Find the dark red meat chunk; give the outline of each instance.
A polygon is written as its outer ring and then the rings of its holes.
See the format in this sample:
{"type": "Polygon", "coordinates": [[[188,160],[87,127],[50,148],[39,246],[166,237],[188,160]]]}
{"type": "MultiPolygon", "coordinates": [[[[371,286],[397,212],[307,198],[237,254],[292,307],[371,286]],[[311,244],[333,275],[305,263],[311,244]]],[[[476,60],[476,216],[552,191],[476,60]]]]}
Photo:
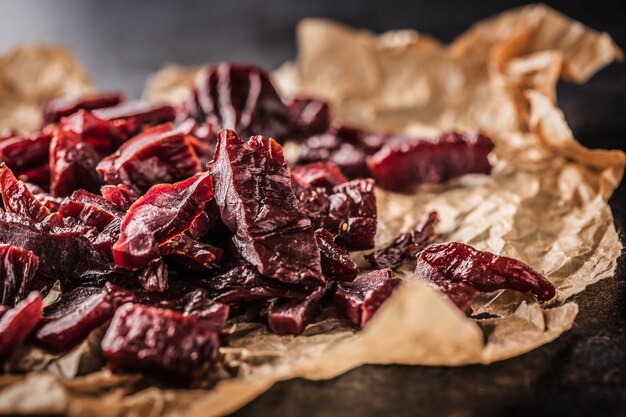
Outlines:
{"type": "Polygon", "coordinates": [[[25,182],[25,184],[29,190],[35,197],[40,202],[51,212],[58,211],[60,205],[64,198],[59,197],[55,197],[46,192],[43,188],[36,184],[25,182]]]}
{"type": "Polygon", "coordinates": [[[116,371],[123,370],[135,371],[139,370],[179,377],[186,382],[190,382],[206,374],[218,355],[219,341],[218,334],[192,317],[170,310],[134,304],[127,304],[118,308],[101,344],[102,350],[110,368],[116,371]]]}
{"type": "Polygon", "coordinates": [[[31,283],[39,266],[39,259],[33,252],[7,244],[0,244],[0,304],[12,307],[25,298],[29,291],[31,283]]]}
{"type": "Polygon", "coordinates": [[[552,299],[555,295],[555,287],[551,282],[527,265],[517,260],[477,250],[467,245],[456,242],[431,245],[417,254],[417,264],[415,274],[416,279],[424,279],[433,283],[453,301],[460,309],[469,314],[471,310],[471,304],[478,292],[490,292],[502,289],[510,289],[522,292],[532,292],[539,300],[544,301],[552,299]]]}
{"type": "Polygon", "coordinates": [[[282,148],[274,140],[259,136],[254,137],[247,143],[243,142],[233,131],[225,130],[220,132],[216,154],[210,170],[213,179],[215,191],[215,200],[220,209],[222,219],[226,226],[235,234],[233,240],[243,258],[255,266],[262,274],[287,283],[312,282],[318,283],[323,281],[321,270],[319,250],[310,221],[298,208],[298,203],[292,190],[289,169],[284,159],[282,148]]]}
{"type": "Polygon", "coordinates": [[[358,273],[358,269],[355,263],[351,260],[348,252],[335,243],[333,234],[325,229],[317,229],[315,233],[318,245],[320,249],[322,270],[326,278],[334,280],[347,281],[351,281],[355,279],[358,273]]]}
{"type": "Polygon", "coordinates": [[[206,202],[212,198],[211,179],[207,173],[173,184],[160,184],[153,187],[132,205],[123,219],[119,238],[113,248],[113,254],[117,265],[129,269],[138,269],[144,266],[151,260],[160,257],[159,245],[188,229],[196,218],[201,214],[204,209],[206,202]]]}
{"type": "Polygon", "coordinates": [[[35,197],[24,183],[16,179],[12,172],[6,164],[0,162],[0,189],[5,210],[11,213],[18,214],[36,222],[42,222],[50,213],[49,209],[35,197]]]}
{"type": "Polygon", "coordinates": [[[400,284],[401,280],[397,278],[391,269],[387,269],[374,270],[352,282],[343,282],[337,283],[337,288],[334,295],[333,302],[340,312],[341,312],[354,324],[362,327],[371,319],[382,304],[400,284]]]}
{"type": "Polygon", "coordinates": [[[0,140],[0,161],[5,163],[19,176],[26,172],[33,172],[38,168],[48,165],[49,149],[53,134],[49,128],[44,131],[38,132],[26,137],[16,135],[0,140]]]}
{"type": "Polygon", "coordinates": [[[113,284],[107,283],[103,289],[85,298],[76,293],[70,293],[70,300],[64,302],[63,307],[55,311],[57,318],[48,321],[35,333],[35,339],[37,343],[51,350],[58,352],[67,351],[82,342],[92,331],[112,318],[117,308],[126,303],[135,301],[134,294],[113,284]],[[72,299],[72,295],[78,296],[72,299]]]}
{"type": "Polygon", "coordinates": [[[129,101],[117,105],[113,107],[109,107],[93,111],[94,115],[105,120],[116,120],[133,118],[138,123],[144,125],[151,125],[174,121],[176,117],[176,111],[172,106],[165,104],[156,104],[143,101],[129,101]]]}
{"type": "Polygon", "coordinates": [[[83,224],[89,226],[94,227],[99,231],[103,231],[112,222],[123,217],[123,212],[103,197],[83,190],[77,190],[70,197],[65,199],[60,206],[58,211],[61,216],[68,218],[73,218],[78,220],[83,224]]]}
{"type": "Polygon", "coordinates": [[[112,152],[128,139],[140,130],[134,119],[117,120],[111,121],[97,117],[91,112],[81,110],[63,120],[60,125],[60,130],[79,136],[83,141],[91,146],[102,156],[106,155],[112,152]]]}
{"type": "Polygon", "coordinates": [[[146,130],[126,142],[114,153],[103,159],[97,166],[97,170],[103,177],[105,182],[112,185],[125,184],[138,193],[142,194],[155,184],[164,183],[170,183],[182,180],[200,172],[201,168],[200,163],[192,147],[185,139],[185,135],[171,124],[167,123],[146,130]]]}
{"type": "Polygon", "coordinates": [[[430,242],[434,235],[434,229],[440,220],[437,212],[430,212],[422,217],[414,228],[411,231],[399,234],[390,245],[380,250],[371,253],[364,256],[372,267],[376,269],[389,268],[395,270],[399,268],[406,258],[413,258],[430,242]]]}
{"type": "Polygon", "coordinates": [[[288,334],[299,335],[304,331],[307,325],[311,323],[320,312],[322,308],[322,302],[327,295],[329,291],[327,287],[319,287],[303,300],[278,300],[270,309],[268,315],[268,324],[272,331],[278,334],[284,335],[288,334]]]}
{"type": "Polygon", "coordinates": [[[14,307],[1,315],[0,322],[0,360],[8,358],[12,353],[25,339],[37,325],[41,321],[43,306],[43,301],[41,295],[37,292],[33,292],[14,307]]]}
{"type": "Polygon", "coordinates": [[[193,317],[200,323],[208,327],[216,332],[221,332],[228,318],[230,310],[229,305],[215,301],[209,297],[207,291],[203,289],[197,289],[186,294],[183,298],[185,304],[183,308],[183,315],[193,317]]]}
{"type": "Polygon", "coordinates": [[[423,183],[438,183],[470,173],[489,174],[492,169],[487,156],[494,147],[493,141],[482,134],[472,135],[465,135],[455,132],[447,132],[433,141],[421,140],[399,146],[391,144],[384,147],[374,155],[368,158],[368,165],[373,176],[382,187],[392,190],[396,190],[423,183]]]}
{"type": "Polygon", "coordinates": [[[205,285],[215,300],[223,303],[232,304],[243,303],[280,297],[287,298],[304,299],[311,291],[301,286],[283,284],[274,280],[263,277],[256,269],[249,265],[245,265],[236,267],[220,275],[205,280],[205,285]]]}
{"type": "Polygon", "coordinates": [[[161,255],[172,261],[193,271],[208,271],[216,269],[223,254],[223,250],[209,244],[198,241],[187,235],[183,234],[170,239],[161,246],[160,251],[161,255]]]}
{"type": "Polygon", "coordinates": [[[313,187],[323,187],[328,188],[347,182],[348,180],[337,165],[331,162],[316,162],[311,164],[296,166],[291,169],[292,175],[297,175],[313,187]]]}
{"type": "Polygon", "coordinates": [[[87,110],[92,110],[115,106],[124,101],[124,94],[120,92],[115,92],[111,93],[104,93],[83,97],[62,97],[50,101],[43,106],[43,121],[44,125],[57,122],[63,117],[66,117],[82,109],[87,110]]]}
{"type": "Polygon", "coordinates": [[[119,184],[117,185],[106,185],[101,188],[101,193],[104,198],[111,203],[116,206],[118,210],[127,211],[130,207],[139,197],[134,191],[124,184],[119,184]]]}
{"type": "Polygon", "coordinates": [[[56,196],[67,196],[77,189],[83,189],[93,192],[97,192],[100,187],[100,180],[96,171],[96,167],[101,158],[95,148],[88,143],[83,141],[82,136],[74,132],[58,130],[54,136],[50,148],[50,189],[52,194],[56,196]]]}
{"type": "Polygon", "coordinates": [[[40,166],[23,170],[17,171],[16,172],[18,179],[24,182],[28,182],[44,187],[49,188],[50,178],[50,167],[48,163],[44,163],[46,164],[40,166]]]}
{"type": "Polygon", "coordinates": [[[298,202],[298,207],[301,212],[305,213],[310,220],[314,229],[320,228],[324,226],[324,221],[328,215],[330,206],[329,191],[323,188],[316,188],[307,183],[304,179],[296,174],[292,173],[292,189],[298,202]]]}
{"type": "Polygon", "coordinates": [[[168,286],[168,269],[162,258],[158,257],[149,261],[139,276],[139,281],[141,285],[146,291],[159,292],[164,292],[168,286]]]}
{"type": "Polygon", "coordinates": [[[285,105],[274,88],[267,73],[256,66],[223,63],[215,67],[207,67],[199,72],[195,81],[195,86],[185,107],[184,116],[191,116],[200,123],[206,123],[212,133],[216,133],[222,129],[231,129],[244,137],[261,134],[275,138],[280,141],[285,140],[289,132],[290,119],[289,110],[285,105]]]}
{"type": "Polygon", "coordinates": [[[310,98],[300,98],[287,101],[290,116],[291,134],[298,138],[307,138],[313,135],[323,133],[327,131],[331,124],[331,118],[330,109],[327,103],[323,101],[310,98]]]}

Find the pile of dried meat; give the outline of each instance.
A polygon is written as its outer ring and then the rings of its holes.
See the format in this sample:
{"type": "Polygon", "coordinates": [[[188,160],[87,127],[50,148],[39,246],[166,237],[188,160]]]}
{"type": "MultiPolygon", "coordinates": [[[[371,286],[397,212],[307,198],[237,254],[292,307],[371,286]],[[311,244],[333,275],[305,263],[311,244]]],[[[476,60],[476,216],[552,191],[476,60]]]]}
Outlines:
{"type": "Polygon", "coordinates": [[[556,292],[551,283],[525,264],[453,242],[435,244],[438,213],[429,213],[416,225],[385,247],[364,256],[373,269],[360,272],[349,251],[373,250],[377,228],[376,186],[399,191],[423,183],[436,183],[471,173],[489,174],[492,141],[484,135],[447,132],[432,141],[365,130],[333,123],[328,104],[312,99],[287,99],[279,96],[265,71],[255,67],[227,63],[201,70],[187,101],[180,107],[126,101],[121,93],[53,100],[44,107],[42,129],[25,136],[6,131],[0,140],[0,189],[4,208],[0,212],[0,360],[8,358],[24,342],[61,354],[79,345],[94,329],[107,326],[100,350],[113,371],[139,370],[193,381],[204,376],[219,357],[225,321],[252,309],[274,333],[300,335],[325,307],[359,328],[365,325],[402,281],[393,272],[410,261],[416,266],[415,279],[428,280],[468,314],[477,293],[508,289],[532,293],[540,300],[549,300],[556,292]],[[289,166],[280,145],[291,140],[300,146],[297,164],[289,166]],[[57,280],[63,293],[54,303],[43,301],[57,280]]]}

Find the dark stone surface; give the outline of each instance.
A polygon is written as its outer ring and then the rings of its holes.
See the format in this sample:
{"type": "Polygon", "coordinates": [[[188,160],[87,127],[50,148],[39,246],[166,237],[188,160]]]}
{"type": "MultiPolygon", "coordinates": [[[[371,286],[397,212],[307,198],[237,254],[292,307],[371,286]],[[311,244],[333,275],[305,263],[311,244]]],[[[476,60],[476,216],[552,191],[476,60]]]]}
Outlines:
{"type": "MultiPolygon", "coordinates": [[[[67,1],[0,0],[0,50],[29,39],[67,43],[84,62],[97,83],[104,89],[125,89],[132,97],[140,94],[145,76],[168,61],[187,65],[224,60],[252,61],[272,68],[295,55],[294,26],[304,16],[331,17],[352,25],[379,31],[402,28],[413,28],[448,41],[479,19],[524,3],[516,0],[450,1],[404,0],[393,2],[386,0],[318,0],[304,3],[287,0],[193,1],[67,1]]],[[[279,383],[262,396],[236,413],[238,417],[258,415],[321,416],[370,416],[387,415],[410,416],[626,416],[626,261],[621,261],[615,278],[600,282],[575,298],[581,310],[572,329],[554,342],[521,357],[490,365],[453,368],[393,366],[364,366],[330,381],[318,382],[296,380],[279,383]]],[[[614,64],[583,86],[559,84],[558,100],[577,138],[586,146],[626,149],[626,67],[614,64]]],[[[560,10],[596,29],[609,32],[622,47],[626,47],[625,6],[619,0],[547,2],[560,10]]],[[[610,201],[621,236],[626,229],[626,186],[622,184],[610,201]]]]}

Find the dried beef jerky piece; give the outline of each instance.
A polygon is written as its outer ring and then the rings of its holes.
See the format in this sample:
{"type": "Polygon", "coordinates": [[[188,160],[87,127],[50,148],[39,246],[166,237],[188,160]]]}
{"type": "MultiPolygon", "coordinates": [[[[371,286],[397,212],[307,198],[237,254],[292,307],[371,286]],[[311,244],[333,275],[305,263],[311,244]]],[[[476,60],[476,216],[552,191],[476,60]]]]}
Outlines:
{"type": "Polygon", "coordinates": [[[313,187],[321,187],[328,188],[347,182],[348,178],[343,174],[338,166],[331,162],[316,162],[311,164],[296,166],[291,168],[292,175],[297,175],[313,187]]]}
{"type": "Polygon", "coordinates": [[[343,281],[353,281],[356,277],[358,273],[358,269],[355,263],[351,260],[347,251],[335,243],[334,239],[334,235],[325,229],[317,229],[315,233],[318,245],[320,249],[322,270],[326,278],[343,281]]]}
{"type": "Polygon", "coordinates": [[[510,258],[476,250],[470,246],[456,242],[431,245],[417,254],[417,265],[415,273],[415,277],[419,279],[425,279],[433,283],[443,291],[462,310],[468,314],[471,310],[471,304],[477,291],[490,292],[502,289],[510,289],[522,292],[531,292],[541,301],[551,300],[555,295],[555,287],[551,282],[527,265],[517,260],[510,258]]]}
{"type": "Polygon", "coordinates": [[[37,167],[16,171],[17,176],[20,181],[26,182],[33,183],[40,186],[48,188],[50,184],[50,167],[48,163],[37,167]]]}
{"type": "Polygon", "coordinates": [[[235,235],[233,239],[242,257],[255,266],[262,274],[287,283],[323,283],[319,252],[310,220],[298,208],[298,204],[291,186],[291,177],[280,145],[272,139],[255,136],[246,144],[232,130],[223,130],[219,135],[215,158],[210,168],[215,190],[215,201],[220,208],[222,220],[235,235]]]}
{"type": "Polygon", "coordinates": [[[330,109],[327,102],[311,98],[295,98],[287,101],[290,116],[291,134],[298,138],[307,138],[314,135],[323,133],[327,131],[331,124],[331,120],[330,109]]]}
{"type": "Polygon", "coordinates": [[[193,271],[210,271],[216,269],[223,254],[223,250],[203,242],[198,241],[187,235],[181,234],[169,240],[160,246],[160,254],[168,259],[193,271]]]}
{"type": "Polygon", "coordinates": [[[151,103],[146,101],[136,100],[138,101],[130,101],[119,104],[113,107],[109,107],[93,111],[94,115],[102,119],[107,120],[133,119],[142,125],[151,125],[174,121],[176,117],[176,111],[172,105],[151,103]]]}
{"type": "Polygon", "coordinates": [[[197,289],[188,293],[183,297],[184,305],[182,310],[183,315],[193,317],[200,323],[208,327],[218,333],[222,331],[229,315],[230,307],[226,304],[215,301],[210,298],[207,291],[203,289],[197,289]]]}
{"type": "Polygon", "coordinates": [[[197,74],[195,84],[186,107],[186,115],[193,117],[200,123],[206,123],[214,134],[223,129],[231,129],[244,137],[261,134],[273,137],[280,141],[285,140],[289,132],[289,111],[274,88],[267,72],[256,66],[226,63],[222,63],[215,67],[206,67],[197,74]]]}
{"type": "Polygon", "coordinates": [[[47,318],[46,323],[38,329],[35,335],[36,342],[50,350],[57,352],[67,351],[82,342],[92,331],[112,318],[117,308],[128,302],[134,302],[136,298],[133,293],[115,285],[107,283],[105,287],[85,298],[80,292],[72,291],[68,300],[65,300],[61,308],[55,310],[56,318],[52,319],[47,318]]]}
{"type": "Polygon", "coordinates": [[[320,188],[314,188],[298,175],[292,172],[292,189],[297,200],[299,210],[305,214],[310,220],[314,229],[317,229],[324,226],[324,219],[327,217],[330,206],[330,201],[327,190],[320,188]]]}
{"type": "Polygon", "coordinates": [[[97,170],[103,177],[105,182],[112,185],[125,184],[140,194],[145,193],[151,186],[161,183],[170,183],[183,180],[201,171],[200,163],[192,147],[186,140],[184,134],[170,123],[166,123],[146,130],[126,142],[114,153],[103,159],[97,166],[97,170]]]}
{"type": "Polygon", "coordinates": [[[205,206],[206,202],[212,198],[211,177],[206,173],[174,184],[160,184],[153,187],[143,196],[133,203],[123,219],[119,238],[113,248],[113,253],[116,264],[124,268],[135,270],[144,266],[151,260],[159,257],[159,245],[188,229],[196,218],[200,215],[205,206]]]}
{"type": "Polygon", "coordinates": [[[121,219],[124,213],[103,197],[83,190],[77,190],[70,197],[65,199],[60,206],[58,212],[64,217],[77,219],[83,224],[94,227],[99,231],[103,231],[109,224],[117,219],[121,219]]]}
{"type": "Polygon", "coordinates": [[[164,292],[168,286],[168,269],[162,258],[158,257],[149,261],[139,276],[139,281],[141,285],[146,291],[157,292],[164,292]]]}
{"type": "Polygon", "coordinates": [[[0,304],[12,307],[25,298],[29,291],[31,282],[39,266],[39,259],[34,253],[25,249],[7,244],[0,244],[0,304]]]}
{"type": "Polygon", "coordinates": [[[96,117],[92,112],[81,110],[63,120],[60,125],[60,131],[67,132],[79,136],[83,142],[87,143],[95,149],[102,156],[106,155],[112,152],[131,137],[139,131],[139,127],[134,119],[117,120],[111,121],[96,117]]]}
{"type": "Polygon", "coordinates": [[[439,217],[437,212],[430,212],[421,217],[417,224],[411,231],[399,234],[390,245],[384,248],[366,255],[365,258],[374,269],[390,268],[394,270],[398,269],[406,258],[414,258],[418,252],[426,246],[434,235],[434,227],[439,223],[439,217]]]}
{"type": "Polygon", "coordinates": [[[377,228],[377,211],[376,198],[374,192],[374,181],[370,179],[352,180],[352,181],[333,187],[332,191],[328,196],[330,203],[328,214],[323,222],[323,227],[335,234],[337,243],[349,250],[362,250],[374,248],[374,240],[377,228]]]}
{"type": "Polygon", "coordinates": [[[38,274],[53,279],[60,279],[66,282],[85,280],[89,277],[103,277],[111,274],[114,270],[110,252],[102,250],[93,244],[89,237],[85,235],[87,229],[83,226],[75,229],[45,229],[21,217],[6,212],[0,214],[0,241],[31,251],[39,257],[39,265],[38,274]]]}
{"type": "Polygon", "coordinates": [[[399,146],[387,145],[368,159],[367,163],[373,176],[382,187],[392,190],[397,190],[418,184],[427,183],[438,183],[470,173],[489,174],[492,169],[487,156],[494,147],[492,140],[481,134],[466,135],[455,132],[446,132],[433,141],[421,140],[399,146]]]}
{"type": "Polygon", "coordinates": [[[294,335],[300,335],[305,329],[307,325],[311,323],[320,312],[322,307],[322,302],[329,290],[326,286],[319,287],[303,300],[280,300],[270,308],[268,316],[268,324],[271,330],[278,334],[285,335],[289,334],[294,335]]]}
{"type": "Polygon", "coordinates": [[[67,117],[82,109],[87,110],[94,110],[118,105],[125,100],[124,94],[120,92],[114,92],[110,93],[104,93],[83,97],[63,97],[54,99],[43,105],[43,125],[57,122],[63,117],[67,117]]]}
{"type": "Polygon", "coordinates": [[[0,319],[0,360],[8,358],[12,353],[25,339],[37,325],[41,321],[43,306],[43,301],[41,295],[37,292],[32,292],[23,300],[14,307],[3,314],[0,319]]]}
{"type": "Polygon", "coordinates": [[[337,283],[337,287],[333,298],[333,302],[338,309],[354,324],[363,327],[373,316],[382,304],[400,284],[401,280],[397,278],[391,269],[387,268],[386,269],[374,270],[352,282],[343,282],[337,283]]]}
{"type": "Polygon", "coordinates": [[[9,212],[23,216],[35,222],[40,222],[50,215],[49,209],[34,196],[26,185],[22,181],[18,181],[9,168],[5,163],[0,163],[0,189],[5,210],[9,212]]]}
{"type": "Polygon", "coordinates": [[[171,310],[134,304],[125,304],[117,310],[101,344],[101,348],[110,368],[115,371],[146,371],[179,377],[184,381],[190,382],[205,375],[218,356],[219,338],[217,334],[196,319],[171,310]]]}
{"type": "Polygon", "coordinates": [[[77,189],[83,189],[93,192],[98,192],[100,185],[100,180],[96,171],[96,167],[101,158],[95,148],[88,143],[83,141],[80,135],[74,132],[58,130],[55,134],[50,146],[50,189],[52,194],[56,196],[67,196],[77,189]]]}
{"type": "Polygon", "coordinates": [[[220,275],[206,279],[205,284],[206,288],[210,291],[215,301],[230,304],[237,304],[280,297],[298,299],[304,299],[311,292],[304,287],[293,285],[282,284],[274,280],[264,277],[253,267],[249,265],[242,265],[234,268],[220,275]]]}
{"type": "Polygon", "coordinates": [[[106,185],[100,188],[101,193],[104,198],[108,201],[116,206],[118,210],[127,211],[130,207],[139,197],[134,191],[124,184],[119,184],[117,185],[106,185]]]}
{"type": "Polygon", "coordinates": [[[46,192],[43,188],[36,184],[25,182],[24,183],[28,189],[35,197],[39,201],[51,212],[55,212],[59,210],[58,209],[63,199],[59,197],[55,197],[46,192]]]}
{"type": "Polygon", "coordinates": [[[47,165],[49,154],[49,148],[53,135],[51,129],[47,129],[37,132],[25,137],[17,135],[0,140],[0,161],[6,163],[19,176],[24,171],[47,165]]]}

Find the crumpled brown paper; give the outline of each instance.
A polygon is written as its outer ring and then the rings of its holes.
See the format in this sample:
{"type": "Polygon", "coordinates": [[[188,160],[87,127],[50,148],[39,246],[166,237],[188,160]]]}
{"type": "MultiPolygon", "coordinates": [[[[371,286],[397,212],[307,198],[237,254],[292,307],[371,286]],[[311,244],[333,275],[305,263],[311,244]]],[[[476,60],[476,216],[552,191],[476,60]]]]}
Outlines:
{"type": "MultiPolygon", "coordinates": [[[[506,291],[483,295],[474,305],[475,313],[490,313],[495,317],[476,321],[465,317],[449,301],[423,283],[405,284],[383,307],[363,332],[355,333],[342,322],[325,315],[298,337],[269,334],[263,326],[239,320],[230,324],[229,345],[222,350],[231,378],[215,375],[212,389],[176,390],[145,386],[140,375],[117,376],[105,371],[86,374],[67,357],[36,374],[0,377],[0,413],[45,411],[98,416],[144,415],[191,416],[219,415],[231,412],[259,395],[277,381],[297,377],[328,379],[362,364],[417,364],[450,366],[474,363],[488,363],[519,355],[551,341],[571,327],[579,307],[566,299],[601,279],[612,276],[621,247],[606,200],[621,180],[626,159],[621,151],[588,150],[576,142],[556,104],[555,85],[559,77],[582,83],[603,66],[622,56],[607,34],[597,33],[541,5],[514,10],[479,23],[448,46],[412,31],[398,31],[377,36],[323,20],[307,19],[298,26],[299,61],[286,64],[273,74],[276,84],[285,95],[311,95],[330,100],[337,119],[371,129],[429,136],[446,129],[481,130],[492,136],[496,143],[492,176],[470,176],[442,185],[423,186],[405,195],[377,190],[380,217],[377,243],[382,246],[400,232],[412,227],[423,212],[438,210],[442,220],[438,230],[444,240],[456,240],[522,260],[546,275],[558,288],[557,298],[544,306],[529,297],[506,291]]],[[[197,69],[171,66],[150,78],[145,94],[149,99],[180,102],[197,69]]],[[[91,340],[72,353],[88,369],[98,342],[91,340]]],[[[13,118],[1,116],[0,127],[13,118]]],[[[401,275],[408,277],[412,271],[402,269],[401,275]]],[[[34,94],[29,103],[41,100],[34,94]]],[[[71,70],[83,79],[81,70],[71,70]]],[[[354,259],[362,264],[360,253],[354,259]]]]}

